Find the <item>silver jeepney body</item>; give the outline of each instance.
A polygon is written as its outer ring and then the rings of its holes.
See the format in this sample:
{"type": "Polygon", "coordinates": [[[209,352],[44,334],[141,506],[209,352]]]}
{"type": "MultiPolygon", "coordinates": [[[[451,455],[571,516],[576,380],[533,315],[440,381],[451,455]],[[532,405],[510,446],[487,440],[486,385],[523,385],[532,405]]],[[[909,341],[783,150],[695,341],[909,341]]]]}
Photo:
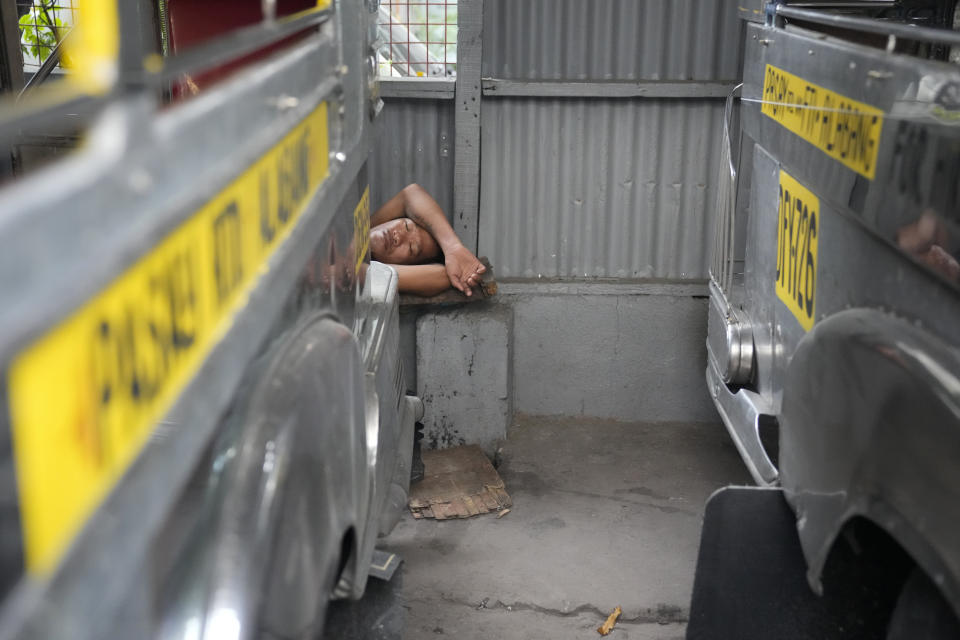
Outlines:
{"type": "Polygon", "coordinates": [[[894,53],[782,24],[771,15],[766,23],[747,23],[738,128],[731,98],[727,116],[732,146],[720,190],[716,241],[711,272],[707,381],[709,393],[757,484],[781,486],[796,514],[811,585],[818,590],[821,571],[838,533],[854,518],[865,518],[887,531],[935,581],[955,608],[960,611],[960,322],[960,282],[948,263],[936,265],[911,242],[921,224],[937,229],[935,244],[956,257],[960,244],[960,73],[956,65],[894,53]]]}
{"type": "MultiPolygon", "coordinates": [[[[305,35],[178,105],[164,105],[155,84],[144,85],[140,57],[134,55],[109,93],[79,101],[90,108],[85,144],[61,160],[0,187],[0,487],[0,638],[201,638],[316,637],[330,597],[361,597],[377,537],[391,530],[405,506],[419,399],[408,397],[399,355],[397,272],[369,259],[367,249],[370,209],[367,164],[377,100],[375,66],[376,2],[323,3],[285,21],[270,18],[169,64],[206,64],[240,57],[298,34],[305,35]],[[143,379],[170,400],[150,405],[159,418],[128,421],[144,437],[124,443],[124,461],[115,465],[89,510],[76,516],[55,552],[36,551],[23,523],[30,496],[20,492],[25,465],[22,387],[44,382],[21,373],[38,347],[95,313],[114,314],[72,344],[85,355],[126,327],[129,339],[111,341],[110,385],[94,389],[102,416],[113,402],[145,403],[143,379]],[[198,330],[208,299],[222,303],[205,335],[198,330]],[[264,248],[255,260],[244,253],[261,241],[264,248]]],[[[31,448],[42,477],[61,482],[58,454],[73,446],[52,436],[31,448]]],[[[59,379],[52,369],[43,408],[67,401],[60,393],[99,379],[93,369],[59,379]]],[[[121,56],[138,27],[138,3],[117,3],[121,56]]],[[[0,137],[17,136],[18,113],[0,111],[0,137]]],[[[188,65],[169,72],[175,82],[188,65]]]]}

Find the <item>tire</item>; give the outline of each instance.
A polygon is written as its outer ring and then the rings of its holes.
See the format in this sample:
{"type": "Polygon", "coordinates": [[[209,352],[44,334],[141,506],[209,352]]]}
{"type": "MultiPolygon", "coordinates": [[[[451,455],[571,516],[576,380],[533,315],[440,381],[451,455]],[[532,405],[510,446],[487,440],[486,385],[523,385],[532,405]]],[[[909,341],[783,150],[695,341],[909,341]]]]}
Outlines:
{"type": "Polygon", "coordinates": [[[901,591],[889,623],[886,640],[954,640],[960,638],[960,622],[948,603],[929,577],[918,566],[912,572],[901,591]]]}

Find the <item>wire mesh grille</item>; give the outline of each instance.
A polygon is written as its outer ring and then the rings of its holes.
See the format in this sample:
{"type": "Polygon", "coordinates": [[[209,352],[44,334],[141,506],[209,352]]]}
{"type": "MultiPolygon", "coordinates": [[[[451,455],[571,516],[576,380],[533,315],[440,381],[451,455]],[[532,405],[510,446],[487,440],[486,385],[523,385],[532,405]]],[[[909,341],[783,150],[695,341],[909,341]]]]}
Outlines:
{"type": "Polygon", "coordinates": [[[379,35],[383,45],[380,51],[380,74],[385,76],[404,77],[447,77],[456,75],[457,9],[457,0],[384,0],[379,7],[379,35]]]}
{"type": "MultiPolygon", "coordinates": [[[[67,35],[74,26],[78,0],[17,0],[21,50],[23,61],[23,70],[27,76],[37,71],[67,35]]],[[[64,60],[61,58],[56,70],[62,69],[64,60]]]]}

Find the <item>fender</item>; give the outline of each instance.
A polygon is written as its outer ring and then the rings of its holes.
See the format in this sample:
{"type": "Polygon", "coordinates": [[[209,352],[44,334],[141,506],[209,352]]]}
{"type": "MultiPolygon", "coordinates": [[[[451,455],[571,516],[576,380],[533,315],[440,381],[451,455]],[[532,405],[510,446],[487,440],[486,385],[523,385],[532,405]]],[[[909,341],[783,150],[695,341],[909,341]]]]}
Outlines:
{"type": "Polygon", "coordinates": [[[834,540],[850,518],[861,515],[887,531],[935,581],[956,611],[960,612],[960,463],[960,356],[956,348],[913,323],[878,310],[856,309],[839,313],[816,324],[798,346],[787,369],[780,420],[781,481],[786,496],[797,515],[799,536],[808,565],[808,580],[816,592],[821,592],[820,577],[834,540]]]}
{"type": "Polygon", "coordinates": [[[324,313],[306,319],[277,341],[248,375],[250,392],[244,408],[229,419],[214,449],[208,475],[195,483],[205,513],[182,564],[180,579],[164,590],[177,593],[160,637],[253,638],[265,631],[280,637],[296,637],[322,626],[328,599],[341,573],[365,574],[370,561],[357,552],[370,492],[366,461],[364,372],[357,343],[352,331],[324,313]]]}

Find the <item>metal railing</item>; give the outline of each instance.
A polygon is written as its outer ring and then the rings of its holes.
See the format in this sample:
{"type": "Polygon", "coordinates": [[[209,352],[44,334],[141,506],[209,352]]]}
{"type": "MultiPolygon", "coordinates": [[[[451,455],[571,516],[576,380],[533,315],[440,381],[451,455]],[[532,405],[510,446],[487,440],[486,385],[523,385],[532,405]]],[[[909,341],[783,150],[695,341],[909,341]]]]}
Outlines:
{"type": "MultiPolygon", "coordinates": [[[[148,63],[138,59],[135,64],[125,65],[119,60],[120,69],[116,85],[108,95],[97,96],[74,92],[64,92],[58,95],[45,95],[37,100],[8,101],[0,102],[0,146],[10,147],[23,132],[61,133],[65,130],[76,131],[78,126],[83,126],[110,101],[119,95],[147,90],[160,91],[183,79],[240,59],[253,53],[281,42],[299,33],[320,27],[333,14],[331,9],[316,10],[285,17],[275,17],[265,8],[271,3],[265,3],[264,17],[259,23],[237,29],[217,38],[170,57],[147,56],[148,63]]],[[[61,56],[61,44],[70,32],[66,31],[58,37],[50,52],[46,53],[33,81],[28,82],[22,93],[36,93],[35,88],[58,66],[61,56]]],[[[125,20],[124,12],[131,9],[118,2],[119,20],[122,26],[125,20]]],[[[125,47],[121,41],[121,57],[125,47]]]]}
{"type": "Polygon", "coordinates": [[[960,32],[943,29],[939,29],[850,16],[818,10],[808,9],[779,4],[775,8],[775,15],[780,20],[788,18],[826,26],[849,29],[862,32],[915,41],[953,46],[960,46],[960,32]]]}
{"type": "Polygon", "coordinates": [[[726,101],[721,148],[721,167],[717,182],[716,219],[713,253],[710,271],[711,277],[721,288],[725,295],[729,295],[731,289],[735,268],[736,203],[737,169],[733,161],[731,125],[734,98],[743,84],[739,84],[731,90],[726,101]]]}

